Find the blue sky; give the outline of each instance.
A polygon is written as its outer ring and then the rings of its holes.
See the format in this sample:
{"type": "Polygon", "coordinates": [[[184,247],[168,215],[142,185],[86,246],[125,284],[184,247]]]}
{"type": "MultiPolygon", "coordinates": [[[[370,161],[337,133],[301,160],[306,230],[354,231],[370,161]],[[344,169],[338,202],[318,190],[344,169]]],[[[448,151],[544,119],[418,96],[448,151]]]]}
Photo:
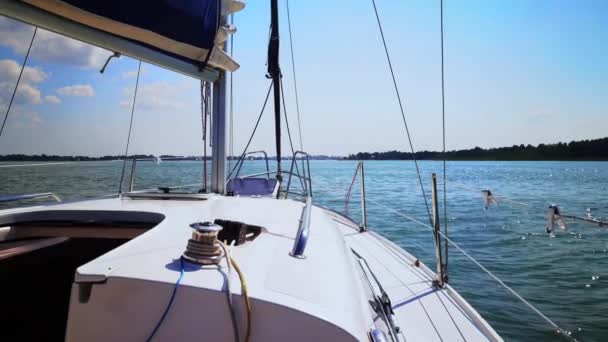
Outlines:
{"type": "MultiPolygon", "coordinates": [[[[608,64],[605,59],[608,54],[608,1],[455,1],[445,0],[447,149],[545,143],[603,137],[608,135],[608,64]]],[[[359,151],[407,150],[406,139],[370,1],[343,1],[291,0],[304,147],[309,153],[343,155],[359,151]]],[[[104,75],[98,73],[109,52],[39,30],[17,99],[0,140],[0,153],[30,153],[99,155],[124,153],[137,61],[124,57],[112,61],[104,75]]],[[[439,1],[399,1],[377,0],[405,107],[415,149],[441,149],[441,117],[439,15],[439,1]]],[[[202,153],[199,84],[194,80],[144,63],[135,113],[131,153],[198,154],[202,153]]],[[[269,82],[265,77],[266,43],[268,35],[268,1],[249,1],[245,10],[236,15],[235,56],[242,66],[234,75],[235,121],[235,154],[243,147],[255,122],[269,82]]],[[[4,18],[0,23],[0,108],[3,114],[31,35],[32,28],[4,18]]],[[[293,133],[297,136],[286,18],[282,5],[282,61],[289,119],[293,133]]],[[[274,152],[272,114],[270,105],[251,147],[274,152]]],[[[289,146],[284,133],[284,151],[289,146]]]]}

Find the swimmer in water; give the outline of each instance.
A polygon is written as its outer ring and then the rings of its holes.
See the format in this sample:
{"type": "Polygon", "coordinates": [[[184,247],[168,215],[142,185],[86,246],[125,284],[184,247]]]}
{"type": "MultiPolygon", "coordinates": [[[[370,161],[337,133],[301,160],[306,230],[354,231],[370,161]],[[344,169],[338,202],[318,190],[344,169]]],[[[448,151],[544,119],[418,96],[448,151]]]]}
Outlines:
{"type": "Polygon", "coordinates": [[[554,230],[554,226],[557,224],[563,231],[567,230],[567,226],[559,210],[558,206],[553,204],[549,206],[549,209],[547,217],[547,224],[546,231],[550,237],[555,237],[554,230]]]}
{"type": "Polygon", "coordinates": [[[491,204],[494,204],[496,206],[498,206],[498,202],[497,201],[494,197],[491,191],[486,189],[487,190],[482,190],[483,197],[484,203],[484,210],[486,210],[487,211],[491,204]]]}

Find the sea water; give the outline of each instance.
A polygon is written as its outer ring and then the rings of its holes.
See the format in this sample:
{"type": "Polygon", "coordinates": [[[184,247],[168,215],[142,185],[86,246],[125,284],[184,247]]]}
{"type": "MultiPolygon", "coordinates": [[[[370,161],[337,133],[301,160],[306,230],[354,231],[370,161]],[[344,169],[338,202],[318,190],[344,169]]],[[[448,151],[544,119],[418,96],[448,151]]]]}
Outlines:
{"type": "MultiPolygon", "coordinates": [[[[585,216],[589,213],[596,217],[608,217],[608,162],[447,162],[447,227],[450,238],[502,280],[576,338],[585,341],[608,341],[608,229],[568,220],[568,231],[557,231],[554,239],[545,232],[547,209],[550,204],[557,204],[563,214],[585,216]],[[489,188],[498,200],[498,205],[484,211],[482,192],[489,188]]],[[[430,222],[414,164],[410,161],[365,161],[365,176],[368,225],[426,263],[431,269],[435,263],[432,233],[428,228],[390,212],[376,202],[425,223],[430,222]]],[[[559,340],[549,325],[522,304],[455,249],[450,247],[448,263],[449,281],[506,340],[546,341],[559,340]]],[[[43,192],[54,192],[66,200],[77,200],[115,194],[118,190],[123,165],[121,161],[103,161],[37,166],[6,167],[17,163],[0,163],[0,194],[43,192]]],[[[347,190],[352,182],[356,161],[311,161],[313,202],[344,213],[347,190]]],[[[164,161],[158,165],[151,162],[138,162],[134,181],[136,189],[141,189],[197,183],[203,180],[201,161],[164,161]]],[[[435,161],[421,161],[421,177],[427,200],[430,206],[431,173],[437,173],[440,214],[443,220],[443,163],[435,161]]],[[[359,180],[355,179],[349,202],[348,215],[358,222],[361,218],[359,180]]],[[[241,174],[265,171],[263,161],[246,161],[241,174]]],[[[128,163],[123,188],[128,188],[130,168],[128,163]]],[[[299,181],[293,180],[293,190],[299,189],[299,181]]],[[[287,160],[282,168],[290,168],[287,160]]],[[[198,190],[198,184],[189,190],[198,190]]]]}

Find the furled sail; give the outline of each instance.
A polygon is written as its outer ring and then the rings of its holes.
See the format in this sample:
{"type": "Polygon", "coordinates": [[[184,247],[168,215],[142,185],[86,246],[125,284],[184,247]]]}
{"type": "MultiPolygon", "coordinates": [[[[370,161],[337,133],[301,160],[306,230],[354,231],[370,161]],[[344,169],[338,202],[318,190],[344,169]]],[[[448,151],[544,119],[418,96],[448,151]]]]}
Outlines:
{"type": "MultiPolygon", "coordinates": [[[[235,71],[240,66],[218,46],[224,43],[226,36],[235,32],[233,27],[223,26],[222,17],[243,8],[245,4],[240,0],[157,0],[135,1],[113,0],[94,1],[88,0],[12,0],[2,5],[2,12],[10,12],[11,6],[17,8],[17,19],[55,31],[63,31],[62,24],[48,25],[48,22],[64,21],[67,27],[75,26],[84,27],[85,35],[80,36],[77,31],[59,32],[104,48],[129,55],[128,51],[117,51],[116,45],[103,43],[111,42],[113,37],[131,44],[143,48],[163,55],[158,60],[177,60],[180,65],[186,64],[201,70],[206,67],[218,70],[235,71]],[[108,37],[88,39],[90,31],[100,32],[108,37]]],[[[143,59],[140,53],[131,53],[133,57],[143,59]]],[[[163,62],[156,62],[163,67],[163,62]]]]}

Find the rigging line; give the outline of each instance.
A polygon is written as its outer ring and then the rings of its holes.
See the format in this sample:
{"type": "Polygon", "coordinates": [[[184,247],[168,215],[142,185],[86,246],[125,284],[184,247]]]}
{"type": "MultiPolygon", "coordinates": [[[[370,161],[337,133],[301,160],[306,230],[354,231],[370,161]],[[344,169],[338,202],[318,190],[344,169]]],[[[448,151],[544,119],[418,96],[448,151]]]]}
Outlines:
{"type": "MultiPolygon", "coordinates": [[[[229,132],[230,136],[229,145],[228,169],[230,170],[232,165],[232,158],[234,154],[234,131],[233,127],[234,117],[234,108],[233,85],[233,72],[230,72],[230,101],[229,124],[229,132]]],[[[230,57],[234,57],[234,34],[230,34],[230,57]]],[[[234,26],[234,13],[232,13],[230,17],[230,22],[231,26],[234,26]]]]}
{"type": "Polygon", "coordinates": [[[243,151],[232,170],[230,172],[228,176],[229,180],[237,167],[243,160],[255,134],[259,125],[261,119],[264,112],[270,95],[273,85],[272,81],[269,87],[261,110],[251,135],[243,151]]]}
{"type": "MultiPolygon", "coordinates": [[[[409,263],[411,262],[411,260],[407,260],[401,253],[389,244],[382,242],[378,237],[371,233],[374,243],[382,248],[387,248],[393,255],[398,261],[409,263]]],[[[463,334],[460,328],[454,319],[452,315],[448,309],[440,295],[435,291],[433,292],[439,300],[446,311],[451,320],[459,334],[464,342],[468,342],[466,338],[463,334]]],[[[408,284],[400,280],[398,281],[409,290],[415,296],[415,292],[411,289],[409,285],[411,285],[423,283],[427,284],[427,281],[417,282],[412,284],[408,284]]],[[[416,272],[412,273],[422,280],[426,278],[423,271],[422,273],[419,269],[417,270],[423,274],[422,276],[416,272]]],[[[388,268],[386,269],[391,272],[388,268]]]]}
{"type": "MultiPolygon", "coordinates": [[[[530,309],[548,323],[552,328],[556,329],[558,333],[562,335],[567,339],[571,341],[575,341],[577,340],[570,336],[568,332],[560,327],[554,322],[510,287],[499,278],[486,268],[457,244],[440,231],[438,233],[444,237],[449,243],[483,271],[507,290],[515,297],[523,303],[530,309]]],[[[382,204],[377,201],[368,198],[367,200],[383,208],[388,211],[395,213],[397,215],[407,219],[429,229],[433,230],[433,227],[403,213],[382,204]]]]}
{"type": "Polygon", "coordinates": [[[415,156],[415,152],[409,130],[405,116],[404,108],[398,87],[391,60],[381,23],[375,0],[371,0],[373,5],[374,10],[384,49],[391,75],[394,88],[398,101],[409,144],[412,154],[412,159],[414,162],[417,173],[418,178],[428,217],[429,221],[432,225],[433,220],[432,219],[431,214],[422,179],[418,163],[415,156]]]}
{"type": "Polygon", "coordinates": [[[296,68],[295,63],[293,43],[291,22],[290,15],[289,0],[286,0],[286,7],[288,23],[288,27],[290,47],[291,62],[292,66],[292,71],[294,83],[294,88],[296,107],[298,123],[298,127],[300,148],[303,152],[302,132],[301,127],[301,122],[299,101],[297,85],[296,74],[296,68]]]}
{"type": "Polygon", "coordinates": [[[127,139],[125,151],[122,171],[120,181],[118,192],[120,195],[122,192],[122,186],[126,169],[127,159],[132,128],[133,122],[134,113],[136,102],[138,87],[139,82],[140,78],[141,65],[142,63],[140,59],[139,61],[137,75],[132,106],[130,121],[127,139]]]}
{"type": "Polygon", "coordinates": [[[201,105],[202,127],[203,154],[203,179],[202,192],[207,193],[207,141],[206,137],[207,127],[207,116],[208,104],[206,94],[206,89],[207,87],[206,82],[201,80],[200,84],[201,86],[201,105]]]}
{"type": "Polygon", "coordinates": [[[459,326],[445,304],[445,303],[442,298],[439,294],[435,292],[435,295],[439,300],[450,318],[450,319],[461,337],[463,340],[463,341],[467,342],[467,340],[463,333],[462,332],[459,326]]]}
{"type": "MultiPolygon", "coordinates": [[[[404,281],[395,275],[391,269],[384,263],[379,260],[377,256],[370,252],[368,248],[361,244],[359,248],[363,249],[380,265],[400,283],[413,295],[417,294],[413,291],[411,289],[404,281]]],[[[422,300],[415,301],[418,303],[424,312],[427,317],[429,322],[433,328],[437,336],[441,342],[445,341],[444,340],[437,327],[434,320],[431,317],[425,305],[422,300]]],[[[395,306],[391,307],[395,309],[395,306]]]]}
{"type": "Polygon", "coordinates": [[[345,217],[349,217],[348,214],[348,210],[352,189],[356,180],[356,178],[360,169],[360,164],[357,164],[357,166],[354,174],[347,192],[345,197],[344,212],[345,217]]]}
{"type": "Polygon", "coordinates": [[[246,327],[244,341],[249,342],[251,334],[252,326],[252,311],[250,299],[248,293],[247,285],[246,280],[244,274],[237,263],[235,259],[231,256],[230,261],[238,276],[241,284],[241,293],[243,298],[244,298],[247,317],[246,323],[246,327]]]}
{"type": "Polygon", "coordinates": [[[17,81],[10,100],[0,129],[0,135],[1,137],[11,108],[18,89],[19,84],[28,61],[29,57],[37,32],[38,27],[35,25],[31,40],[26,54],[24,60],[23,64],[18,76],[17,81]]]}
{"type": "Polygon", "coordinates": [[[148,342],[152,341],[153,338],[164,321],[172,306],[174,302],[178,288],[180,287],[181,282],[184,275],[184,262],[182,258],[179,258],[180,264],[180,273],[178,278],[175,284],[169,301],[161,317],[153,329],[146,341],[148,342]]]}
{"type": "MultiPolygon", "coordinates": [[[[445,82],[444,59],[444,11],[443,0],[440,0],[440,9],[441,43],[441,86],[442,108],[442,135],[443,177],[443,198],[444,220],[444,227],[445,235],[448,236],[448,225],[447,202],[447,186],[446,163],[446,136],[445,113],[445,82]]],[[[448,262],[448,243],[446,239],[445,244],[445,267],[447,272],[448,262]]]]}
{"type": "Polygon", "coordinates": [[[236,313],[235,308],[233,304],[233,296],[231,290],[231,286],[230,286],[232,274],[232,269],[230,260],[231,258],[228,250],[224,242],[218,241],[220,246],[224,253],[224,257],[227,265],[228,272],[225,276],[226,282],[226,291],[229,308],[234,335],[235,341],[240,342],[238,324],[236,320],[236,313]]]}
{"type": "Polygon", "coordinates": [[[286,126],[292,155],[292,162],[295,166],[296,170],[296,173],[303,189],[305,189],[304,185],[299,169],[297,161],[293,160],[294,157],[295,159],[295,152],[291,135],[289,123],[287,114],[285,98],[284,94],[282,78],[281,77],[280,83],[282,100],[283,104],[283,109],[285,121],[286,126]]]}
{"type": "MultiPolygon", "coordinates": [[[[366,258],[360,255],[355,249],[351,247],[351,251],[355,257],[356,262],[359,264],[361,271],[367,282],[376,306],[374,309],[376,316],[372,318],[375,322],[378,318],[382,319],[387,326],[391,341],[398,341],[396,334],[399,334],[398,329],[395,325],[393,308],[386,292],[371,268],[366,258]],[[385,303],[389,307],[385,308],[385,303]]],[[[369,250],[365,247],[362,244],[360,249],[365,249],[369,255],[369,250]]],[[[373,254],[370,255],[378,262],[378,258],[373,254]]],[[[440,335],[438,333],[439,339],[443,342],[440,335]]],[[[384,268],[387,267],[383,264],[384,268]]]]}
{"type": "MultiPolygon", "coordinates": [[[[173,189],[177,189],[191,187],[198,186],[202,184],[201,182],[197,182],[199,183],[194,183],[176,186],[172,186],[169,188],[173,189]]],[[[99,199],[112,197],[116,197],[120,195],[119,193],[110,193],[112,194],[96,195],[90,198],[93,199],[99,199]]],[[[139,190],[133,192],[139,193],[158,190],[157,186],[156,188],[151,188],[140,190],[139,190]]]]}
{"type": "Polygon", "coordinates": [[[284,94],[282,78],[281,77],[280,84],[281,90],[282,104],[287,131],[291,150],[292,154],[296,153],[295,152],[291,135],[290,130],[287,113],[286,106],[285,98],[284,94]]]}

